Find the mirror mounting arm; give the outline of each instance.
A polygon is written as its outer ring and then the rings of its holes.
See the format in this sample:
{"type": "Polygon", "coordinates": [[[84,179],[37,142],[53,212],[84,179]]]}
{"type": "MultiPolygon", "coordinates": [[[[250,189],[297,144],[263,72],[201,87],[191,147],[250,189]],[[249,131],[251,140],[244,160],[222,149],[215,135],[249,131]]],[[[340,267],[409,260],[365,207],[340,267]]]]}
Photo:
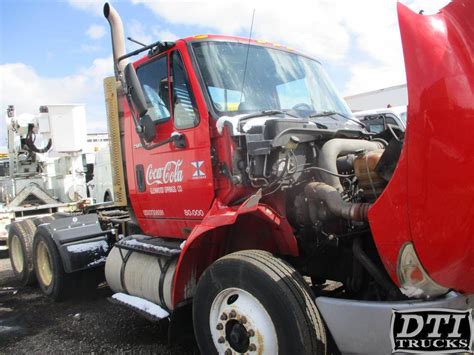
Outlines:
{"type": "Polygon", "coordinates": [[[186,147],[186,138],[184,134],[176,132],[173,132],[170,137],[164,140],[154,144],[147,144],[142,137],[142,135],[139,135],[141,143],[143,148],[147,150],[151,150],[158,147],[165,145],[165,144],[174,143],[175,147],[181,149],[187,148],[186,147]]]}

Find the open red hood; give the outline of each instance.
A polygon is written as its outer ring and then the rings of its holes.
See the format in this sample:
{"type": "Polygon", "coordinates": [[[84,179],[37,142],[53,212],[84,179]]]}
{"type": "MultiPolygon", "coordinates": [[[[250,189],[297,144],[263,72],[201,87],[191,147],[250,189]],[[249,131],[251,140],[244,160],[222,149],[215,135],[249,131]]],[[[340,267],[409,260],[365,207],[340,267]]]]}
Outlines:
{"type": "Polygon", "coordinates": [[[396,280],[397,259],[402,245],[407,242],[413,242],[417,255],[429,275],[442,286],[469,293],[474,293],[474,0],[455,0],[435,15],[426,16],[415,13],[402,4],[398,4],[399,21],[404,53],[409,96],[408,121],[404,146],[395,174],[384,192],[369,213],[371,228],[382,259],[392,278],[396,280]]]}

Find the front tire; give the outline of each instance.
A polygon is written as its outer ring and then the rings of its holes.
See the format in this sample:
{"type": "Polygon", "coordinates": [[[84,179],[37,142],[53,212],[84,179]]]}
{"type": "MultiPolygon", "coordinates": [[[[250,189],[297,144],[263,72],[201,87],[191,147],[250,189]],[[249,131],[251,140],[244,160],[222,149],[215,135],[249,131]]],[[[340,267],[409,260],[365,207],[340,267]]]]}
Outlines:
{"type": "Polygon", "coordinates": [[[325,330],[311,292],[300,275],[290,265],[266,252],[258,250],[247,250],[227,255],[212,264],[202,275],[197,287],[193,302],[193,323],[197,341],[201,352],[205,354],[226,354],[263,351],[270,354],[326,354],[326,337],[325,330]]]}
{"type": "Polygon", "coordinates": [[[39,230],[35,237],[33,247],[33,260],[38,282],[43,293],[56,301],[60,301],[64,299],[68,296],[68,292],[71,288],[72,284],[72,275],[67,274],[64,270],[63,264],[56,245],[50,235],[45,232],[45,230],[39,230]]]}

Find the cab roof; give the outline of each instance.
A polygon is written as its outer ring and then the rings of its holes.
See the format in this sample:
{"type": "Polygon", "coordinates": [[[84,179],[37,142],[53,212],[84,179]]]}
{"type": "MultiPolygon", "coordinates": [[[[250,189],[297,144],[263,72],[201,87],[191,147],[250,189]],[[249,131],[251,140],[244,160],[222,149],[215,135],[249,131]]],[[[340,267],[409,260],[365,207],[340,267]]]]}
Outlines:
{"type": "MultiPolygon", "coordinates": [[[[288,46],[279,44],[274,42],[257,39],[251,39],[244,37],[223,35],[207,34],[197,34],[199,35],[190,36],[176,40],[176,42],[183,41],[186,43],[191,43],[209,41],[224,41],[255,45],[281,50],[287,52],[296,54],[304,56],[319,62],[316,58],[312,57],[294,49],[288,46]]],[[[148,56],[144,56],[140,57],[134,61],[135,65],[139,65],[148,60],[148,56]]]]}
{"type": "Polygon", "coordinates": [[[200,35],[189,36],[182,39],[184,42],[191,43],[201,41],[227,41],[240,43],[257,45],[275,48],[290,52],[301,54],[303,54],[290,47],[273,42],[264,40],[256,39],[250,39],[245,37],[233,36],[222,35],[204,34],[198,34],[200,35]]]}

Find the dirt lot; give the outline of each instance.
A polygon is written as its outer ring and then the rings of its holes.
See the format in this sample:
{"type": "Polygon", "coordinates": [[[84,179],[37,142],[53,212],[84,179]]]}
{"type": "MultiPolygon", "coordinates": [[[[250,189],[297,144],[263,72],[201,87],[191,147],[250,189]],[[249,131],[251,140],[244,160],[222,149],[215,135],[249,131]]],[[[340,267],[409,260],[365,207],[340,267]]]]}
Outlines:
{"type": "Polygon", "coordinates": [[[10,354],[27,353],[56,353],[60,352],[75,353],[108,353],[113,352],[175,354],[193,354],[193,347],[189,345],[184,346],[168,345],[167,338],[166,326],[152,323],[131,311],[110,303],[106,298],[112,294],[106,286],[97,290],[68,301],[56,303],[42,296],[38,288],[30,287],[21,289],[13,277],[10,265],[9,259],[0,259],[0,353],[10,354]]]}

